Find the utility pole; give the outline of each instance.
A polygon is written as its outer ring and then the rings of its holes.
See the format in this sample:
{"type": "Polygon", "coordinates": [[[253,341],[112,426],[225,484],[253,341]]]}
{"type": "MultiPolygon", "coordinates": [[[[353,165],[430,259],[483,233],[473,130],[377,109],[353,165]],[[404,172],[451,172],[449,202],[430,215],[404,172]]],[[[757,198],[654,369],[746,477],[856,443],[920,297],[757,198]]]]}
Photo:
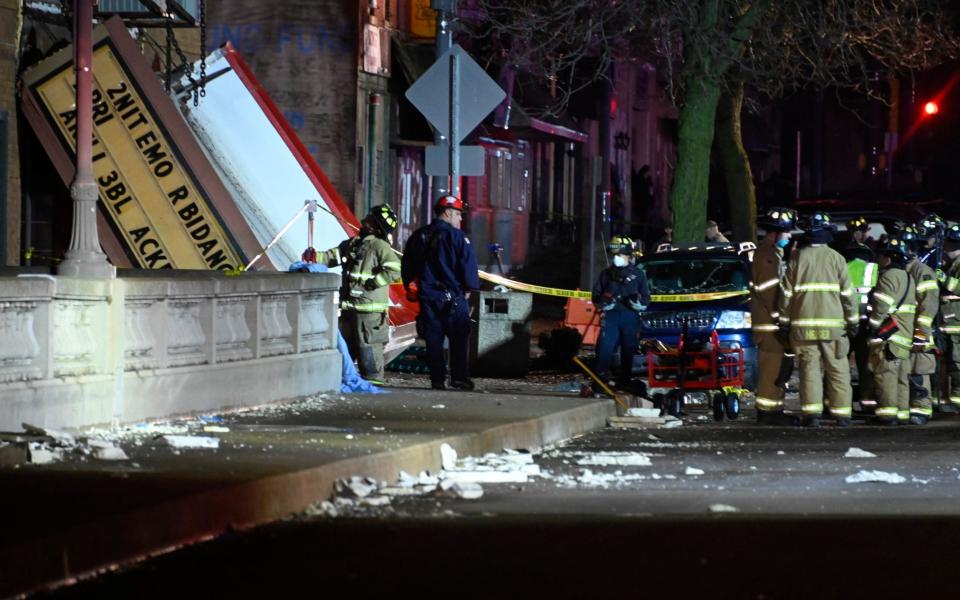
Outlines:
{"type": "Polygon", "coordinates": [[[59,265],[58,274],[65,276],[99,278],[115,278],[115,267],[107,262],[106,256],[100,249],[97,228],[97,211],[98,187],[93,177],[92,154],[92,131],[93,127],[92,102],[92,27],[94,0],[73,0],[74,58],[74,66],[76,77],[76,173],[70,189],[73,205],[73,219],[71,241],[64,261],[59,265]]]}
{"type": "MultiPolygon", "coordinates": [[[[451,49],[453,42],[452,22],[455,17],[457,4],[456,0],[431,0],[431,7],[437,11],[436,26],[436,57],[438,58],[451,49]]],[[[431,187],[434,192],[429,211],[441,196],[451,193],[459,194],[459,185],[452,185],[450,176],[434,175],[431,179],[431,187]]],[[[444,136],[435,128],[434,143],[439,146],[443,146],[445,142],[444,136]]],[[[449,146],[457,146],[456,141],[449,146]]],[[[451,105],[454,101],[451,96],[451,105]]],[[[451,137],[454,132],[450,131],[451,137]]]]}

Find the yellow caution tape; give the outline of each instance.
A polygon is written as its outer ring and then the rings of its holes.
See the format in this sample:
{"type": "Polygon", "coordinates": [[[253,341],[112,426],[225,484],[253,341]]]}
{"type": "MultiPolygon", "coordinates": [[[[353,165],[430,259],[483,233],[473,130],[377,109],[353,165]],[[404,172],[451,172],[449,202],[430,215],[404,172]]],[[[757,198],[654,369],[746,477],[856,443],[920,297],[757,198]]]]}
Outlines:
{"type": "MultiPolygon", "coordinates": [[[[519,291],[552,296],[590,299],[593,294],[589,291],[560,289],[534,285],[512,280],[502,276],[480,271],[480,277],[489,282],[519,291]]],[[[655,294],[651,296],[651,302],[684,302],[716,300],[749,294],[749,291],[744,290],[740,291],[733,291],[689,294],[673,294],[661,295],[655,294]]]]}
{"type": "Polygon", "coordinates": [[[480,277],[485,280],[511,289],[538,294],[563,297],[568,297],[590,299],[592,295],[590,291],[570,290],[560,289],[534,285],[508,279],[504,277],[479,270],[480,277]]]}

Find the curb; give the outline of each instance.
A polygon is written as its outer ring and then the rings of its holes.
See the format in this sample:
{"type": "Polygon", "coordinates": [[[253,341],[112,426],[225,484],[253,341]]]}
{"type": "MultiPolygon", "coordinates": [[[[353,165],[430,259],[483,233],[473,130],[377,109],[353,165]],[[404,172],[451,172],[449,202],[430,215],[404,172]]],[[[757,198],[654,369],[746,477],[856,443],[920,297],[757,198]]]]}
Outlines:
{"type": "Polygon", "coordinates": [[[201,492],[74,527],[58,533],[0,549],[0,598],[73,583],[78,578],[122,562],[137,560],[215,537],[230,529],[245,529],[280,519],[301,511],[319,499],[329,496],[337,479],[360,475],[392,481],[401,469],[414,474],[424,470],[438,472],[441,468],[440,445],[448,443],[462,456],[480,456],[488,452],[544,446],[605,427],[609,417],[616,413],[613,401],[608,400],[534,418],[496,426],[476,433],[443,437],[395,450],[346,459],[306,469],[265,477],[226,487],[201,492]]]}

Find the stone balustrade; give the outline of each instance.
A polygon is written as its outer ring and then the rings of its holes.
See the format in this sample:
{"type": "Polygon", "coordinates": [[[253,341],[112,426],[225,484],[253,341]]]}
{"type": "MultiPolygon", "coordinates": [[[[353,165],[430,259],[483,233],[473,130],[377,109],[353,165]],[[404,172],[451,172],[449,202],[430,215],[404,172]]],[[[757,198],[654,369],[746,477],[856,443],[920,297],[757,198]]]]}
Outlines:
{"type": "Polygon", "coordinates": [[[340,388],[340,356],[336,348],[336,293],[340,276],[327,273],[245,273],[235,278],[212,272],[182,271],[148,272],[123,270],[116,280],[96,280],[34,275],[0,278],[0,430],[18,430],[22,422],[54,427],[69,427],[134,420],[282,400],[340,388]]]}

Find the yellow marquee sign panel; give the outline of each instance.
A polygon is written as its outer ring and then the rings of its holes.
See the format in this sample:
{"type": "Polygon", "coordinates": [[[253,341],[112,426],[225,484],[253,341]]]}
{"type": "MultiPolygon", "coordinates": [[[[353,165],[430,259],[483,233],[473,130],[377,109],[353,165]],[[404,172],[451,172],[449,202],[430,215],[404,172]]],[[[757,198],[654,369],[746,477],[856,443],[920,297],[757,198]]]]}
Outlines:
{"type": "MultiPolygon", "coordinates": [[[[118,59],[109,41],[104,40],[94,48],[94,132],[93,161],[94,175],[99,187],[101,203],[117,234],[125,243],[134,262],[143,268],[212,269],[232,269],[242,265],[243,261],[155,116],[118,59]]],[[[75,152],[75,135],[74,74],[69,63],[31,87],[63,141],[75,152]]]]}

